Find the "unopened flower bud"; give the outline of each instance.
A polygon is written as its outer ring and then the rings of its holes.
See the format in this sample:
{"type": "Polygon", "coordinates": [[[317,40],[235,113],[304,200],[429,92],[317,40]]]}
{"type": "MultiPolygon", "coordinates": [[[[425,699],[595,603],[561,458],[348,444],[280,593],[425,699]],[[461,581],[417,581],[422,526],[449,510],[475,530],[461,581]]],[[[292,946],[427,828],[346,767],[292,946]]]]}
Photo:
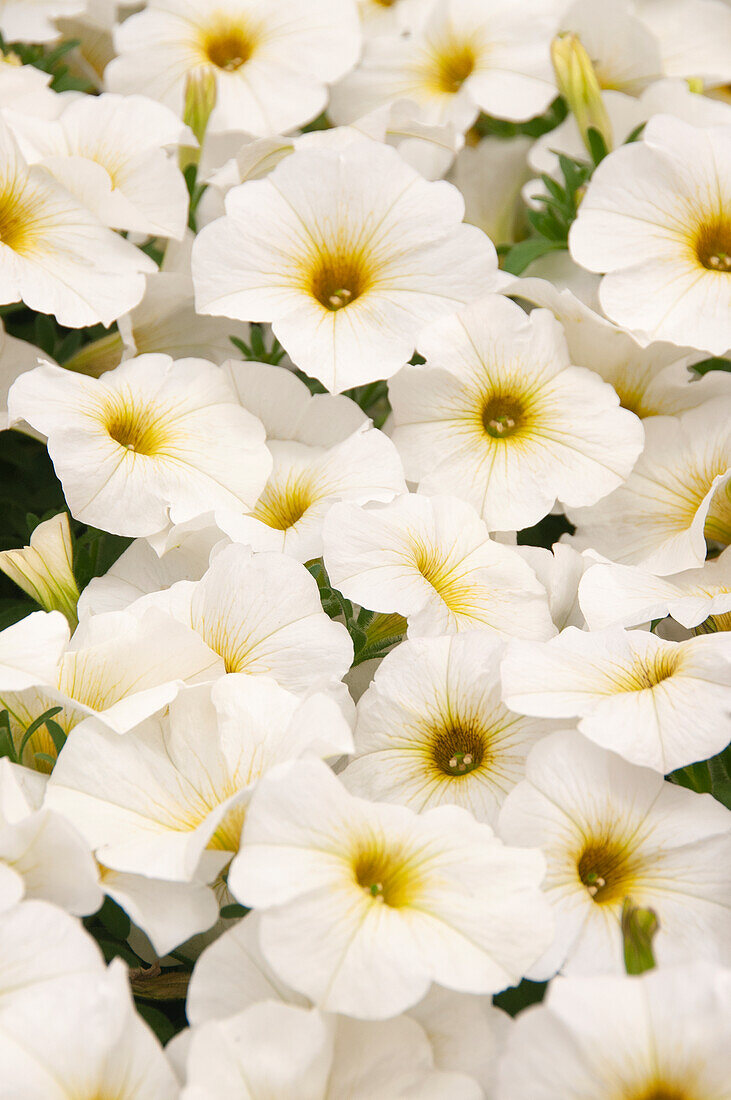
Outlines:
{"type": "Polygon", "coordinates": [[[73,572],[73,551],[68,516],[63,512],[37,525],[30,537],[30,545],[22,548],[0,552],[0,570],[5,574],[47,611],[59,610],[65,615],[73,630],[77,624],[77,605],[80,594],[73,572]]]}
{"type": "Polygon", "coordinates": [[[185,87],[184,109],[183,120],[191,129],[199,143],[202,144],[209,120],[217,101],[217,85],[215,73],[210,66],[201,65],[188,74],[185,87]]]}
{"type": "Polygon", "coordinates": [[[628,896],[623,903],[621,918],[621,926],[624,948],[625,969],[628,974],[639,974],[655,967],[655,960],[653,950],[653,940],[659,926],[656,914],[652,909],[636,907],[628,896]]]}
{"type": "Polygon", "coordinates": [[[614,146],[611,124],[603,100],[601,90],[592,61],[577,35],[571,32],[555,37],[551,45],[551,55],[559,90],[566,100],[569,108],[575,117],[580,134],[587,148],[591,152],[588,134],[590,129],[596,130],[601,136],[608,151],[614,146]]]}

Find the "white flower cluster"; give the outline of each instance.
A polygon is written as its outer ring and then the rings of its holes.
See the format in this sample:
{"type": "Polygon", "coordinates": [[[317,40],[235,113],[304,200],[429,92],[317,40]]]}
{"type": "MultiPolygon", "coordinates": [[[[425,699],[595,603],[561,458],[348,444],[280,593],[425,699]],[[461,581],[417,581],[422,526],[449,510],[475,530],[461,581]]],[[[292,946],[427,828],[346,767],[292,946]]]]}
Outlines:
{"type": "Polygon", "coordinates": [[[20,446],[0,517],[0,870],[0,1100],[731,1100],[731,2],[721,0],[0,0],[0,396],[5,407],[0,458],[20,446]]]}

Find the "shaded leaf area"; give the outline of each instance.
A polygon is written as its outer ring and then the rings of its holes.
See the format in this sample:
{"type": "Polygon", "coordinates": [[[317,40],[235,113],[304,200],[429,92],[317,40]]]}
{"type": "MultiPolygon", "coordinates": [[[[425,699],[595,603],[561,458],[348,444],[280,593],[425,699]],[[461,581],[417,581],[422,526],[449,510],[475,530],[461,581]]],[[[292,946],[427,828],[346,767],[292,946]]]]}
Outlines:
{"type": "Polygon", "coordinates": [[[557,96],[544,114],[535,117],[525,122],[511,122],[503,120],[481,113],[474,127],[475,133],[480,137],[492,136],[508,140],[520,136],[525,136],[535,139],[544,135],[557,127],[568,116],[568,107],[563,97],[557,96]]]}
{"type": "Polygon", "coordinates": [[[722,752],[707,760],[694,763],[671,773],[667,777],[671,782],[699,793],[709,793],[729,809],[731,809],[731,744],[722,752]]]}
{"type": "Polygon", "coordinates": [[[93,84],[74,67],[73,53],[80,44],[80,39],[70,39],[53,46],[16,42],[6,43],[0,34],[0,49],[4,55],[19,59],[22,64],[28,64],[52,76],[50,87],[55,92],[73,91],[90,92],[95,91],[93,84]]]}
{"type": "MultiPolygon", "coordinates": [[[[17,548],[28,544],[31,533],[39,523],[66,509],[63,493],[44,443],[16,431],[0,431],[0,508],[4,517],[0,534],[0,550],[17,548]]],[[[74,543],[74,568],[80,591],[94,577],[106,573],[132,540],[107,533],[70,519],[71,530],[74,543]]],[[[0,573],[0,630],[38,609],[37,604],[4,575],[0,573]]]]}
{"type": "Polygon", "coordinates": [[[130,969],[130,981],[137,1009],[164,1045],[187,1025],[185,1013],[185,1000],[192,964],[187,960],[180,960],[183,965],[163,966],[156,963],[151,964],[136,954],[127,941],[131,928],[131,922],[125,911],[108,896],[97,913],[83,920],[86,929],[95,938],[107,962],[120,957],[130,969]]]}
{"type": "Polygon", "coordinates": [[[534,982],[524,978],[517,986],[509,988],[493,996],[493,1003],[513,1017],[531,1005],[540,1003],[545,995],[548,982],[534,982]]]}

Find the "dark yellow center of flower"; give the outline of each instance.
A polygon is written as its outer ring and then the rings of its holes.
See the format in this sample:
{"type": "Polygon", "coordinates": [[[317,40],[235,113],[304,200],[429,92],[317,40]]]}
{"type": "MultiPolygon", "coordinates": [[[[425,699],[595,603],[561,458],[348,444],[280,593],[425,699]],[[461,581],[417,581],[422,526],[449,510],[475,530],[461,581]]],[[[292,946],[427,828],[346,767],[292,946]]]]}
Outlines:
{"type": "Polygon", "coordinates": [[[239,23],[229,22],[221,22],[205,34],[202,44],[203,53],[211,64],[222,70],[232,72],[238,70],[252,57],[256,44],[256,36],[247,28],[239,23]]]}
{"type": "Polygon", "coordinates": [[[111,399],[104,411],[103,420],[108,435],[117,443],[129,451],[144,456],[151,456],[159,453],[163,446],[164,438],[158,413],[146,408],[138,406],[134,402],[115,397],[111,399]]]}
{"type": "Polygon", "coordinates": [[[665,651],[661,650],[636,659],[635,664],[618,678],[617,687],[622,691],[632,692],[651,689],[674,675],[678,666],[678,660],[677,651],[669,650],[665,651]]]}
{"type": "Polygon", "coordinates": [[[638,869],[637,863],[625,845],[608,837],[588,841],[578,857],[577,864],[578,877],[596,904],[614,904],[628,895],[638,869]]]}
{"type": "Polygon", "coordinates": [[[486,746],[482,735],[479,730],[465,723],[464,727],[458,725],[437,731],[431,746],[431,752],[434,763],[439,770],[450,777],[462,777],[480,767],[484,760],[486,746]]]}
{"type": "Polygon", "coordinates": [[[525,413],[522,403],[517,399],[509,395],[505,396],[500,395],[489,398],[483,407],[481,417],[484,430],[493,439],[503,439],[515,434],[524,424],[525,413]]]}
{"type": "Polygon", "coordinates": [[[38,223],[32,198],[18,193],[11,187],[0,195],[0,243],[19,253],[28,252],[37,238],[37,229],[38,223]]]}
{"type": "Polygon", "coordinates": [[[709,271],[727,274],[731,273],[731,218],[721,217],[701,226],[696,236],[694,244],[696,255],[701,265],[709,271]]]}
{"type": "Polygon", "coordinates": [[[312,493],[305,484],[290,482],[284,485],[268,484],[263,491],[252,512],[252,516],[273,529],[286,531],[300,520],[313,502],[312,493]]]}
{"type": "Polygon", "coordinates": [[[411,905],[420,888],[420,879],[413,855],[397,847],[388,846],[383,840],[373,838],[364,843],[354,855],[352,866],[355,882],[374,900],[385,904],[392,908],[401,908],[411,905]]]}
{"type": "Polygon", "coordinates": [[[311,275],[310,291],[314,298],[326,309],[334,312],[348,306],[360,297],[369,287],[370,279],[362,256],[355,252],[345,249],[319,255],[311,275]]]}
{"type": "Polygon", "coordinates": [[[683,1088],[679,1088],[672,1084],[654,1083],[648,1086],[643,1086],[640,1091],[632,1091],[626,1095],[626,1100],[693,1100],[692,1095],[683,1088]]]}
{"type": "Polygon", "coordinates": [[[477,59],[473,44],[451,40],[447,43],[440,45],[433,54],[433,70],[431,76],[435,89],[444,94],[456,94],[474,70],[477,59]]]}

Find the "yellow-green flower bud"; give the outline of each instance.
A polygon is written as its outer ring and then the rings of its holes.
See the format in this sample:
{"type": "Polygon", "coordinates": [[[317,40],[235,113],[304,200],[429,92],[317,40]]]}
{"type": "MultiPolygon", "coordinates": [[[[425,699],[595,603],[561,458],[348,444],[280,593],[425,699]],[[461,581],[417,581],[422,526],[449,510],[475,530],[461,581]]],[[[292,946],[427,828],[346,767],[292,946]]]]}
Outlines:
{"type": "MultiPolygon", "coordinates": [[[[186,80],[183,119],[193,132],[198,142],[202,145],[210,117],[217,100],[217,85],[216,76],[211,66],[201,65],[189,73],[186,80]]],[[[190,156],[193,151],[185,149],[188,156],[188,163],[197,162],[199,149],[194,157],[190,156]]]]}
{"type": "Polygon", "coordinates": [[[611,125],[603,100],[601,90],[592,61],[577,35],[572,32],[555,37],[551,45],[551,55],[558,86],[576,120],[579,131],[587,148],[591,152],[588,136],[589,129],[595,129],[601,136],[609,152],[613,146],[613,137],[611,125]]]}
{"type": "Polygon", "coordinates": [[[0,552],[0,570],[5,574],[47,611],[59,610],[67,617],[73,631],[77,624],[77,605],[80,594],[73,572],[73,549],[67,513],[63,512],[39,524],[31,534],[30,545],[22,548],[0,552]]]}

